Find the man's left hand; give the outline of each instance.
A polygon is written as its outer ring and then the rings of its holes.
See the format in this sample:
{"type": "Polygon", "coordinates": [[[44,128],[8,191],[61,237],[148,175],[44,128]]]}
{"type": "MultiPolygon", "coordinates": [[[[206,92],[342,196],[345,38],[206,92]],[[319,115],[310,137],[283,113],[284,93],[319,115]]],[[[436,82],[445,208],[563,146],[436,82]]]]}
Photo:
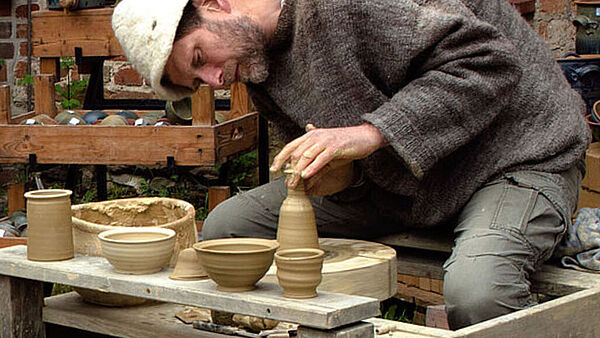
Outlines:
{"type": "Polygon", "coordinates": [[[307,133],[286,145],[274,159],[270,171],[279,171],[288,160],[295,164],[294,171],[300,174],[295,176],[287,182],[288,187],[295,188],[299,180],[299,176],[307,180],[317,173],[329,163],[335,160],[345,160],[349,162],[366,157],[388,143],[378,129],[367,122],[359,126],[336,128],[317,128],[311,124],[306,126],[307,133]]]}

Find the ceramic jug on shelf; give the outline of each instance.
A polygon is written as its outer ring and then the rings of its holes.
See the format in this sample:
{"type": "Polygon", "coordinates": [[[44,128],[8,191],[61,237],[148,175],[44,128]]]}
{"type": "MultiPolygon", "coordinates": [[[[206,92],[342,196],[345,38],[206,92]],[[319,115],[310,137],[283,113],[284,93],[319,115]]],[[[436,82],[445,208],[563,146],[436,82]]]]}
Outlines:
{"type": "MultiPolygon", "coordinates": [[[[317,229],[315,220],[314,211],[310,201],[304,190],[304,184],[302,178],[295,189],[287,188],[287,196],[280,209],[277,234],[277,240],[280,246],[278,250],[301,248],[319,248],[317,229]]],[[[293,173],[292,168],[287,168],[284,172],[289,179],[293,173]]]]}

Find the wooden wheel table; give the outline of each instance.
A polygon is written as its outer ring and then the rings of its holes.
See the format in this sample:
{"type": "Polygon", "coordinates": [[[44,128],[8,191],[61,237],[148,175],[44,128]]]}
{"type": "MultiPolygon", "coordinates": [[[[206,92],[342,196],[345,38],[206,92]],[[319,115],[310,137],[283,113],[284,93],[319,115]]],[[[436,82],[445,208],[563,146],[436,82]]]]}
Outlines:
{"type": "MultiPolygon", "coordinates": [[[[107,334],[118,332],[124,336],[138,337],[140,332],[149,332],[139,328],[139,324],[124,324],[120,326],[121,331],[115,331],[109,327],[120,325],[114,320],[128,321],[127,313],[133,314],[145,311],[164,313],[174,309],[173,304],[164,304],[162,309],[138,307],[134,309],[113,309],[83,304],[72,295],[47,298],[43,312],[42,282],[51,282],[179,304],[196,306],[221,311],[227,311],[299,324],[298,334],[306,337],[326,335],[334,337],[350,334],[362,337],[373,336],[373,324],[361,321],[379,315],[379,301],[375,298],[334,293],[319,288],[319,297],[301,300],[283,298],[281,287],[271,281],[274,275],[268,276],[259,282],[256,290],[240,293],[219,292],[212,280],[188,281],[176,281],[168,278],[171,269],[148,275],[126,275],[115,273],[111,265],[102,257],[77,256],[73,259],[57,262],[36,262],[27,260],[25,245],[0,249],[0,307],[5,310],[0,312],[1,337],[40,337],[44,336],[43,320],[84,329],[78,325],[85,322],[86,313],[90,323],[96,323],[93,327],[86,327],[107,334]],[[70,311],[75,316],[68,320],[70,311]]],[[[393,293],[396,261],[394,250],[381,244],[360,241],[337,239],[322,239],[321,244],[328,254],[324,270],[324,288],[328,290],[343,289],[348,292],[368,294],[384,299],[393,293]],[[374,282],[373,273],[386,273],[381,284],[374,282]],[[383,290],[375,290],[379,285],[383,285],[383,290]]]]}

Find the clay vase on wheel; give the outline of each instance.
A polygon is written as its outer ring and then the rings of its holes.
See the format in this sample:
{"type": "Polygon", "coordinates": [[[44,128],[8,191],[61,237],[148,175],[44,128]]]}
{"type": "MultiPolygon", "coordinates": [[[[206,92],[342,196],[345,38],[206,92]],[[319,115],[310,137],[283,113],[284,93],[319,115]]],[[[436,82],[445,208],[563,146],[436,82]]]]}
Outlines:
{"type": "Polygon", "coordinates": [[[37,190],[24,193],[27,200],[28,240],[27,251],[27,259],[37,261],[57,261],[69,259],[74,257],[74,251],[72,231],[71,208],[70,195],[73,193],[69,190],[57,189],[49,189],[45,190],[37,190]]]}
{"type": "MultiPolygon", "coordinates": [[[[280,209],[280,213],[278,222],[277,239],[280,246],[278,250],[298,248],[319,248],[317,230],[314,213],[311,203],[307,195],[305,194],[303,182],[301,178],[295,190],[288,188],[287,192],[287,196],[280,209]]],[[[292,170],[288,170],[284,171],[288,176],[292,174],[292,170]]]]}
{"type": "Polygon", "coordinates": [[[311,298],[317,296],[316,287],[320,284],[322,277],[321,273],[324,256],[324,251],[319,249],[305,248],[297,249],[281,250],[275,253],[275,262],[277,266],[277,278],[284,291],[283,296],[289,298],[311,298]]]}

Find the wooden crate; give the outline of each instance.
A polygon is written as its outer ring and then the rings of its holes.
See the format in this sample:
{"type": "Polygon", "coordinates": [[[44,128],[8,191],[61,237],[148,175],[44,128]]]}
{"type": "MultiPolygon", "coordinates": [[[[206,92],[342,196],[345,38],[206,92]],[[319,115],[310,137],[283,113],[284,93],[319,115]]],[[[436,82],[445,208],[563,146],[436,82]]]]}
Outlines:
{"type": "Polygon", "coordinates": [[[0,163],[27,163],[33,154],[38,163],[109,164],[140,165],[166,165],[170,156],[173,160],[173,164],[187,166],[212,166],[223,163],[234,156],[254,149],[258,139],[258,113],[251,111],[251,104],[246,92],[245,85],[236,82],[231,88],[231,111],[228,115],[237,116],[226,122],[215,124],[214,92],[209,86],[203,86],[192,96],[192,112],[193,118],[191,126],[168,126],[164,127],[144,126],[113,126],[91,125],[77,126],[55,125],[22,125],[18,123],[39,113],[46,113],[52,117],[55,112],[48,106],[53,106],[53,81],[38,81],[38,79],[49,79],[52,75],[41,75],[36,78],[36,93],[47,93],[36,95],[35,111],[14,117],[10,113],[10,90],[8,86],[0,86],[0,148],[0,163]],[[47,86],[47,90],[41,90],[38,86],[47,86]]]}

